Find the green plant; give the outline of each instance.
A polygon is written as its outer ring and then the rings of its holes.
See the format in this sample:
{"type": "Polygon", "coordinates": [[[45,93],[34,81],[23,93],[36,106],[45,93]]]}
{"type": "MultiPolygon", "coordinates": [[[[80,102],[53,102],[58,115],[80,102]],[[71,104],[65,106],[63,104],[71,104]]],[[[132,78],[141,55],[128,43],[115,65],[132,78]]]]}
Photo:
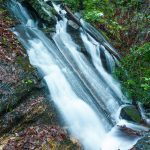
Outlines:
{"type": "Polygon", "coordinates": [[[145,43],[145,44],[139,47],[135,47],[131,49],[131,53],[126,56],[122,59],[122,68],[118,68],[117,70],[117,74],[122,82],[123,87],[124,91],[126,89],[128,92],[130,96],[133,100],[137,100],[143,103],[150,103],[149,96],[150,98],[150,66],[149,62],[150,56],[150,43],[145,43]],[[125,77],[124,70],[128,71],[127,72],[127,74],[125,77]]]}
{"type": "Polygon", "coordinates": [[[33,84],[33,81],[29,79],[26,79],[22,80],[22,83],[24,83],[28,85],[33,84]]]}

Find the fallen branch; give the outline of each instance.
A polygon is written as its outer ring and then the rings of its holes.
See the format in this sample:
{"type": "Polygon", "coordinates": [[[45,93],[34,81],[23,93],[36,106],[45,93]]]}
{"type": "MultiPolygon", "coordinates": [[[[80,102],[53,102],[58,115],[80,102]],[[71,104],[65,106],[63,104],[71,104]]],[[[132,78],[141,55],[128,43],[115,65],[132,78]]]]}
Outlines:
{"type": "Polygon", "coordinates": [[[120,125],[122,126],[119,125],[117,126],[121,129],[120,130],[128,134],[129,135],[142,136],[142,132],[141,134],[140,132],[127,127],[126,125],[120,125]]]}
{"type": "Polygon", "coordinates": [[[71,19],[78,25],[82,28],[92,37],[97,41],[103,44],[108,52],[113,55],[119,60],[120,60],[120,59],[119,55],[108,46],[106,45],[104,40],[102,39],[100,39],[97,37],[91,32],[82,26],[82,25],[79,19],[78,20],[75,16],[67,6],[63,4],[62,6],[63,8],[67,13],[70,19],[71,19]]]}

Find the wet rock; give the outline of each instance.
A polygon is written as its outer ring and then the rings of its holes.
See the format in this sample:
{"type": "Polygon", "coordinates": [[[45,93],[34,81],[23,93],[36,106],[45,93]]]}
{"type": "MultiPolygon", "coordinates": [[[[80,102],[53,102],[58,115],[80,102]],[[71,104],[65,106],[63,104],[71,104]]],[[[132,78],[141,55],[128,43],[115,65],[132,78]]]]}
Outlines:
{"type": "Polygon", "coordinates": [[[56,22],[55,14],[56,14],[55,10],[49,5],[44,1],[42,0],[35,0],[37,1],[33,0],[23,0],[30,4],[37,13],[39,17],[43,19],[44,21],[49,23],[50,25],[54,25],[56,22]]]}
{"type": "Polygon", "coordinates": [[[108,64],[106,56],[104,51],[102,50],[100,50],[100,58],[102,62],[103,66],[108,73],[111,73],[111,69],[109,65],[108,64]]]}
{"type": "Polygon", "coordinates": [[[55,27],[49,28],[47,27],[42,29],[44,33],[48,36],[53,37],[53,36],[56,32],[56,28],[55,27]]]}
{"type": "Polygon", "coordinates": [[[140,112],[143,119],[143,122],[145,125],[150,127],[150,118],[148,109],[145,108],[142,103],[139,102],[138,101],[137,106],[140,112]]]}
{"type": "Polygon", "coordinates": [[[150,150],[150,133],[147,134],[136,143],[136,145],[130,150],[150,150]]]}
{"type": "Polygon", "coordinates": [[[21,3],[22,2],[25,0],[16,0],[21,3]]]}
{"type": "Polygon", "coordinates": [[[74,22],[72,20],[68,20],[68,26],[70,29],[71,30],[78,30],[80,28],[79,25],[78,25],[74,22]]]}
{"type": "Polygon", "coordinates": [[[54,124],[59,124],[59,121],[58,114],[55,108],[53,103],[48,101],[48,100],[45,96],[44,92],[41,91],[41,89],[34,91],[21,103],[16,107],[10,111],[6,113],[0,117],[0,135],[2,135],[8,132],[9,130],[9,134],[11,132],[17,131],[21,129],[23,129],[31,125],[44,124],[51,124],[56,125],[54,124]]]}
{"type": "Polygon", "coordinates": [[[123,107],[120,114],[120,117],[123,119],[137,123],[141,123],[142,121],[142,119],[140,113],[136,108],[136,107],[132,105],[128,105],[128,106],[123,107]]]}
{"type": "Polygon", "coordinates": [[[68,21],[71,22],[72,25],[67,24],[67,32],[71,34],[72,36],[72,40],[76,43],[77,49],[78,51],[83,53],[87,58],[88,56],[88,59],[90,59],[89,55],[85,47],[80,35],[80,31],[79,28],[80,28],[77,24],[70,20],[68,21]],[[73,27],[75,24],[75,28],[73,27]]]}
{"type": "Polygon", "coordinates": [[[0,15],[1,20],[0,27],[1,36],[0,47],[0,113],[1,115],[6,112],[11,110],[12,109],[22,101],[23,101],[28,94],[37,86],[38,82],[38,78],[33,68],[30,64],[29,61],[26,56],[25,52],[23,48],[19,43],[15,36],[8,28],[9,28],[16,23],[8,14],[8,12],[3,8],[1,8],[2,12],[0,15]]]}

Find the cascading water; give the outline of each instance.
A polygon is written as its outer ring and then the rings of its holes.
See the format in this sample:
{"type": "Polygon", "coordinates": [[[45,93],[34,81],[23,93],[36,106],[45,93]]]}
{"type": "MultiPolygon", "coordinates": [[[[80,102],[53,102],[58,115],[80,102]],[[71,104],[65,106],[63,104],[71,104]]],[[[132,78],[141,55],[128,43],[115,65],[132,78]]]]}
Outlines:
{"type": "Polygon", "coordinates": [[[31,15],[29,15],[24,7],[22,7],[20,3],[15,1],[11,1],[10,5],[11,9],[15,10],[16,11],[15,14],[17,18],[22,22],[20,23],[27,25],[25,26],[33,27],[37,27],[37,23],[33,21],[33,17],[32,19],[31,15]],[[20,15],[20,11],[21,13],[23,15],[20,15]]]}
{"type": "Polygon", "coordinates": [[[98,71],[99,73],[102,77],[107,83],[110,87],[110,89],[111,87],[120,99],[124,98],[123,97],[122,93],[120,89],[121,89],[118,82],[117,82],[113,79],[111,75],[106,72],[102,64],[100,57],[100,50],[107,54],[106,56],[108,61],[108,59],[111,61],[109,65],[111,69],[114,67],[110,66],[110,65],[115,63],[114,62],[112,59],[112,56],[106,51],[104,46],[99,44],[99,43],[94,40],[90,35],[87,35],[82,32],[81,33],[81,37],[87,50],[90,55],[92,59],[92,61],[95,67],[98,71]]]}
{"type": "MultiPolygon", "coordinates": [[[[82,53],[78,51],[78,46],[72,41],[71,36],[67,33],[66,28],[67,24],[67,20],[65,17],[63,21],[59,21],[56,26],[56,34],[53,38],[55,42],[58,47],[64,54],[65,55],[69,55],[70,59],[75,62],[73,64],[75,68],[78,68],[79,72],[82,75],[80,76],[84,76],[84,79],[87,84],[90,88],[92,90],[94,90],[94,92],[91,92],[97,97],[96,99],[98,103],[101,107],[107,108],[107,111],[110,111],[110,114],[113,115],[115,114],[119,107],[119,105],[118,103],[113,96],[112,94],[111,96],[109,86],[107,86],[95,72],[95,71],[92,67],[92,66],[86,58],[82,53]],[[107,99],[107,103],[105,103],[106,101],[107,99]],[[61,46],[64,45],[64,47],[61,46]],[[100,100],[101,98],[101,102],[100,100]],[[98,89],[100,90],[97,90],[98,89]]],[[[111,117],[114,118],[114,116],[111,117]]]]}
{"type": "Polygon", "coordinates": [[[74,93],[66,78],[64,76],[61,70],[55,62],[53,58],[50,54],[47,53],[47,50],[43,44],[39,41],[35,39],[36,40],[29,41],[31,45],[31,46],[28,52],[30,59],[31,64],[32,64],[40,69],[44,75],[44,78],[47,84],[51,94],[51,97],[54,101],[56,105],[63,115],[66,121],[72,134],[82,140],[83,138],[83,144],[86,148],[87,149],[99,149],[100,140],[105,134],[105,130],[102,125],[100,121],[94,111],[82,100],[74,93]],[[93,127],[94,125],[94,129],[93,131],[93,127]],[[85,136],[88,138],[84,138],[85,136]],[[94,143],[94,147],[93,146],[94,143]]]}
{"type": "MultiPolygon", "coordinates": [[[[53,41],[47,38],[45,34],[40,30],[32,19],[27,10],[19,3],[14,0],[11,0],[8,5],[11,7],[11,10],[14,14],[21,21],[22,25],[16,26],[13,30],[27,51],[31,64],[37,68],[42,75],[49,89],[51,98],[55,103],[66,123],[71,134],[80,140],[85,150],[117,150],[115,149],[125,150],[129,149],[138,139],[138,137],[128,136],[118,130],[117,126],[113,127],[117,122],[123,125],[130,126],[135,128],[135,126],[124,121],[120,121],[116,114],[119,110],[121,103],[122,105],[123,94],[121,93],[119,85],[105,70],[100,59],[100,51],[104,51],[109,66],[112,70],[113,59],[107,51],[106,53],[105,47],[97,42],[81,29],[80,34],[86,49],[92,59],[92,63],[85,57],[83,53],[79,51],[80,46],[72,40],[71,35],[67,31],[67,19],[66,19],[63,10],[62,16],[63,20],[58,21],[56,27],[56,33],[53,37],[53,41]]],[[[54,7],[58,12],[62,11],[59,6],[54,5],[54,7]]],[[[106,41],[107,46],[111,47],[106,41]]],[[[140,129],[142,127],[136,127],[140,129]]]]}

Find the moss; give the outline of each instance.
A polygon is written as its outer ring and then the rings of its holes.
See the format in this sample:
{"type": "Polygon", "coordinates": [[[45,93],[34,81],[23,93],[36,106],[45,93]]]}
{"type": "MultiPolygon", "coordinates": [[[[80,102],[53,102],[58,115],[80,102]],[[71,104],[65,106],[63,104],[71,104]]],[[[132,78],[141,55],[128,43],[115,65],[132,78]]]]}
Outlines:
{"type": "Polygon", "coordinates": [[[5,1],[6,0],[0,0],[0,4],[3,4],[5,1]]]}
{"type": "Polygon", "coordinates": [[[129,50],[132,51],[122,59],[122,68],[118,68],[116,72],[123,85],[123,90],[127,91],[129,94],[130,98],[136,101],[139,101],[143,103],[150,103],[149,96],[150,98],[150,66],[149,62],[150,54],[150,43],[146,43],[139,47],[135,47],[129,50]],[[127,75],[123,74],[125,73],[124,70],[128,71],[127,72],[127,75]]]}
{"type": "Polygon", "coordinates": [[[138,110],[133,106],[124,106],[126,107],[122,108],[120,115],[122,118],[127,120],[130,121],[137,123],[141,123],[142,119],[140,114],[138,110]]]}
{"type": "Polygon", "coordinates": [[[27,57],[18,56],[17,58],[17,62],[26,72],[30,72],[31,73],[35,71],[35,68],[34,70],[33,65],[32,67],[28,59],[27,58],[27,57]]]}

